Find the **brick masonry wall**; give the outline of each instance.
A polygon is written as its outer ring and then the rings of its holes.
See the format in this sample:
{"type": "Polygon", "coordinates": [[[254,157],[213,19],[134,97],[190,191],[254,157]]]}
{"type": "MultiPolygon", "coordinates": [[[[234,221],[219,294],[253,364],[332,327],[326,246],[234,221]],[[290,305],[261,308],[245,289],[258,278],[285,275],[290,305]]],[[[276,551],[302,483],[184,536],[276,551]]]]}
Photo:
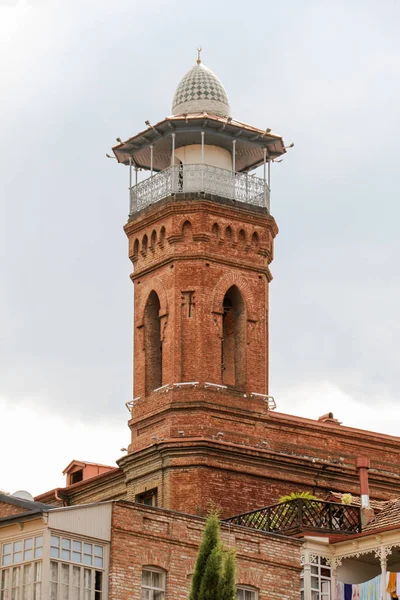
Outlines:
{"type": "MultiPolygon", "coordinates": [[[[110,597],[114,600],[139,600],[141,596],[141,575],[143,566],[155,566],[165,570],[167,598],[178,600],[187,600],[196,558],[204,527],[204,520],[198,518],[163,510],[158,510],[125,502],[116,502],[113,508],[110,568],[110,597]]],[[[222,524],[221,537],[225,547],[235,548],[237,559],[237,584],[242,585],[249,585],[259,589],[259,600],[298,600],[299,594],[300,556],[300,543],[296,540],[257,532],[244,528],[222,524]]]]}
{"type": "Polygon", "coordinates": [[[18,514],[27,512],[28,509],[5,502],[0,502],[0,518],[6,517],[18,514]]]}
{"type": "Polygon", "coordinates": [[[202,200],[188,202],[170,203],[136,218],[125,227],[129,240],[129,253],[134,265],[135,300],[134,341],[134,397],[146,395],[146,375],[144,317],[146,302],[153,289],[160,299],[160,319],[163,354],[162,384],[193,380],[222,383],[221,355],[223,302],[224,295],[232,285],[238,286],[246,305],[246,332],[244,342],[247,356],[245,389],[266,393],[268,386],[268,283],[271,278],[268,267],[273,251],[272,242],[277,230],[274,219],[264,213],[236,208],[202,200]]]}

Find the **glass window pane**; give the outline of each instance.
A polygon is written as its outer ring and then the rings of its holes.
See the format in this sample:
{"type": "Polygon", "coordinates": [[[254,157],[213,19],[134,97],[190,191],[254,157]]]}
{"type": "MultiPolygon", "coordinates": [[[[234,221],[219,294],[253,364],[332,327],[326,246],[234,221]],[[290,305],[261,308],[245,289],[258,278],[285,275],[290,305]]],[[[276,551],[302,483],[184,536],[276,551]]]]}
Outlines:
{"type": "Polygon", "coordinates": [[[50,556],[54,558],[59,558],[59,549],[57,548],[51,547],[50,550],[50,556]]]}
{"type": "Polygon", "coordinates": [[[35,558],[41,558],[43,555],[43,548],[41,547],[37,547],[39,548],[35,548],[34,555],[35,558]]]}
{"type": "Polygon", "coordinates": [[[23,546],[23,542],[21,541],[16,541],[18,542],[14,542],[14,552],[21,551],[23,546]]]}
{"type": "Polygon", "coordinates": [[[39,536],[35,537],[35,547],[39,547],[43,546],[43,536],[39,536]]]}
{"type": "Polygon", "coordinates": [[[161,573],[153,571],[152,574],[152,587],[159,588],[161,588],[162,587],[161,582],[161,573]]]}
{"type": "Polygon", "coordinates": [[[151,572],[147,570],[143,570],[142,573],[142,585],[146,586],[150,586],[151,584],[151,572]]]}
{"type": "Polygon", "coordinates": [[[32,572],[32,564],[28,564],[24,566],[23,575],[23,584],[26,585],[30,583],[31,582],[32,572]]]}
{"type": "Polygon", "coordinates": [[[41,589],[41,583],[37,583],[35,584],[34,585],[34,589],[33,600],[42,600],[41,589]]]}
{"type": "Polygon", "coordinates": [[[64,584],[68,584],[69,582],[69,565],[63,564],[61,564],[61,582],[64,584]]]}
{"type": "Polygon", "coordinates": [[[37,582],[41,581],[42,577],[42,562],[37,562],[36,564],[35,562],[34,575],[34,581],[37,582]]]}
{"type": "Polygon", "coordinates": [[[10,565],[12,561],[11,560],[11,555],[5,555],[7,556],[3,556],[2,563],[3,567],[5,565],[10,565]]]}
{"type": "Polygon", "coordinates": [[[62,584],[61,587],[61,600],[69,600],[69,586],[67,585],[62,584]]]}
{"type": "Polygon", "coordinates": [[[328,594],[329,592],[330,582],[326,581],[322,581],[321,584],[321,592],[325,594],[328,594]]]}
{"type": "Polygon", "coordinates": [[[51,581],[56,582],[58,581],[58,563],[51,561],[50,566],[50,577],[51,581]]]}
{"type": "Polygon", "coordinates": [[[102,591],[102,572],[98,571],[96,571],[95,574],[95,590],[98,591],[102,591]]]}
{"type": "Polygon", "coordinates": [[[76,551],[81,552],[82,547],[82,543],[79,541],[74,540],[73,543],[73,550],[76,551]]]}
{"type": "Polygon", "coordinates": [[[25,550],[24,553],[24,559],[25,561],[30,560],[32,560],[33,556],[33,551],[31,550],[25,550]]]}
{"type": "Polygon", "coordinates": [[[59,547],[60,545],[60,537],[58,536],[53,536],[52,534],[51,539],[51,546],[59,547]]]}
{"type": "Polygon", "coordinates": [[[312,589],[314,589],[319,590],[318,579],[318,577],[311,576],[311,585],[312,589]]]}
{"type": "Polygon", "coordinates": [[[16,567],[12,569],[12,587],[18,587],[20,583],[20,567],[16,567]]]}
{"type": "Polygon", "coordinates": [[[97,567],[103,567],[103,559],[99,557],[95,557],[94,560],[94,566],[97,567]]]}
{"type": "Polygon", "coordinates": [[[153,596],[154,600],[164,600],[164,592],[162,591],[154,591],[154,595],[153,596]]]}
{"type": "Polygon", "coordinates": [[[62,549],[61,552],[61,558],[64,560],[70,560],[70,550],[62,549]]]}
{"type": "Polygon", "coordinates": [[[331,573],[330,569],[326,567],[322,567],[321,570],[321,576],[327,577],[330,578],[331,574],[331,573]]]}
{"type": "Polygon", "coordinates": [[[10,570],[5,570],[1,572],[1,588],[2,590],[8,587],[9,571],[10,570]]]}
{"type": "Polygon", "coordinates": [[[93,552],[93,545],[88,543],[84,543],[84,552],[88,554],[92,554],[93,552]]]}
{"type": "Polygon", "coordinates": [[[318,574],[318,566],[312,565],[311,566],[311,573],[314,574],[318,574]]]}
{"type": "Polygon", "coordinates": [[[33,539],[31,538],[27,538],[29,539],[24,540],[24,548],[25,550],[32,549],[33,545],[33,539]]]}
{"type": "Polygon", "coordinates": [[[70,539],[62,538],[62,542],[61,547],[64,549],[70,549],[71,547],[71,541],[70,539]]]}
{"type": "Polygon", "coordinates": [[[57,596],[58,584],[53,582],[50,585],[50,600],[57,600],[57,596]]]}
{"type": "Polygon", "coordinates": [[[88,569],[84,569],[84,586],[85,590],[86,588],[90,589],[91,587],[91,578],[92,572],[88,569]]]}
{"type": "Polygon", "coordinates": [[[13,561],[14,563],[21,562],[22,560],[22,552],[15,552],[13,556],[13,561]]]}
{"type": "Polygon", "coordinates": [[[84,554],[83,561],[84,564],[88,565],[92,565],[92,555],[84,554]]]}
{"type": "Polygon", "coordinates": [[[73,552],[72,554],[72,558],[73,562],[78,562],[79,564],[82,560],[81,555],[81,553],[77,552],[73,552]]]}
{"type": "Polygon", "coordinates": [[[12,545],[11,543],[7,543],[3,545],[3,554],[10,554],[12,549],[12,545]]]}
{"type": "Polygon", "coordinates": [[[94,552],[95,556],[102,557],[103,557],[103,547],[101,546],[95,545],[94,548],[94,552]]]}
{"type": "Polygon", "coordinates": [[[142,588],[142,600],[151,600],[151,594],[150,590],[142,588]]]}
{"type": "Polygon", "coordinates": [[[81,569],[78,567],[73,566],[72,579],[72,585],[75,586],[79,587],[80,585],[80,575],[81,569]]]}

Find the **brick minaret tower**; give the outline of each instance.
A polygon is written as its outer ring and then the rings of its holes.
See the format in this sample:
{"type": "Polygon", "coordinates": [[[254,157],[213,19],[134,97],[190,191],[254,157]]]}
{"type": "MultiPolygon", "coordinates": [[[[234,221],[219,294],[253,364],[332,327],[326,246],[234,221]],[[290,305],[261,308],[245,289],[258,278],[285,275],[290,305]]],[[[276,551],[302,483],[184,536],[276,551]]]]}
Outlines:
{"type": "Polygon", "coordinates": [[[135,269],[131,277],[134,284],[134,397],[129,424],[132,435],[128,455],[118,462],[125,472],[129,498],[181,511],[204,514],[211,501],[221,506],[224,514],[244,511],[266,503],[267,498],[260,486],[264,423],[274,402],[268,395],[268,287],[271,277],[269,269],[277,227],[269,209],[269,178],[270,162],[286,152],[282,138],[268,130],[261,130],[232,119],[225,89],[212,71],[202,64],[199,57],[194,67],[184,76],[175,93],[171,116],[153,126],[146,122],[148,129],[113,148],[118,161],[130,166],[130,214],[125,229],[129,242],[129,255],[135,269]],[[150,170],[150,177],[138,182],[138,170],[150,170]],[[260,166],[262,178],[249,173],[260,166]]]}

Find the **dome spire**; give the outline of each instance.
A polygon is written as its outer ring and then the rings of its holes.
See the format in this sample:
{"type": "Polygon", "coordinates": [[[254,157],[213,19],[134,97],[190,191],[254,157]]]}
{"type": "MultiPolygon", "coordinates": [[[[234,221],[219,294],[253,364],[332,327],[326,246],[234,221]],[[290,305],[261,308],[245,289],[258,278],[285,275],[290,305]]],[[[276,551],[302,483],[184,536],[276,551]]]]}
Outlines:
{"type": "Polygon", "coordinates": [[[202,47],[197,48],[197,59],[196,63],[186,74],[182,79],[176,89],[173,100],[172,109],[172,115],[190,114],[206,112],[210,114],[222,117],[230,117],[230,112],[229,101],[224,87],[216,75],[206,66],[202,63],[201,58],[202,47]]]}

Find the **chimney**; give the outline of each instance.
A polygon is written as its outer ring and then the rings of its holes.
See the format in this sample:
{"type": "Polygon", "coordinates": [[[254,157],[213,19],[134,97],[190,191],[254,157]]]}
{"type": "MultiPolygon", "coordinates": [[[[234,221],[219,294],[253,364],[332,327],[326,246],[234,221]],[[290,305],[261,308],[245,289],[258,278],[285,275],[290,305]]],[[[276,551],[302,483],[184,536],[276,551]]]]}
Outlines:
{"type": "Polygon", "coordinates": [[[356,462],[356,467],[359,473],[360,488],[361,504],[361,523],[363,527],[371,521],[374,517],[374,512],[371,508],[370,503],[369,492],[368,471],[370,467],[370,459],[367,457],[357,457],[356,462]]]}

